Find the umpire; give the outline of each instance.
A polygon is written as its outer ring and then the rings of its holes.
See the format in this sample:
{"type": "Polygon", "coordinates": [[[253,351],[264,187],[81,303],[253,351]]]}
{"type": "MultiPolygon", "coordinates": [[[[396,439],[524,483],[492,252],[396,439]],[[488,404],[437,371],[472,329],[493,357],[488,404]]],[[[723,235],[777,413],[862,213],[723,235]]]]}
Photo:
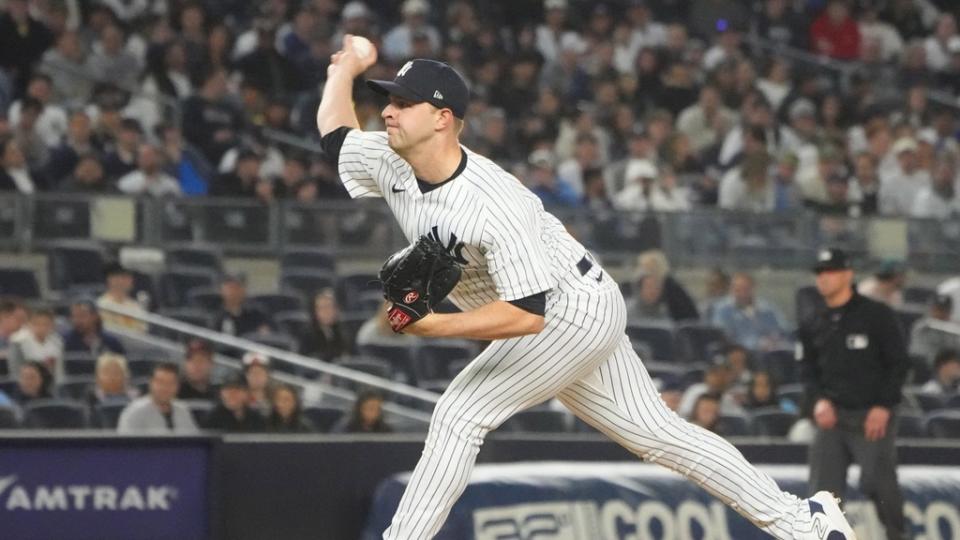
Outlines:
{"type": "Polygon", "coordinates": [[[888,540],[906,539],[903,499],[897,480],[895,438],[897,424],[896,410],[910,365],[903,332],[892,309],[886,305],[860,295],[853,285],[853,271],[846,253],[835,248],[819,252],[814,270],[817,288],[826,306],[800,326],[798,356],[802,361],[808,402],[817,430],[809,455],[810,465],[809,494],[825,489],[841,497],[845,491],[847,469],[853,461],[861,466],[860,490],[874,502],[886,530],[888,540]]]}

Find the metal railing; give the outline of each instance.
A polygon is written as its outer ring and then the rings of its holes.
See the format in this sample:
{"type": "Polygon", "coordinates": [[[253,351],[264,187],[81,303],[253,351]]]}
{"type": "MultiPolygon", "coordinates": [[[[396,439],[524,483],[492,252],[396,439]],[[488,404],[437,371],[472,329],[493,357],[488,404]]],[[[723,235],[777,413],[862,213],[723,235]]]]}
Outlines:
{"type": "MultiPolygon", "coordinates": [[[[375,388],[387,397],[384,407],[385,411],[408,420],[424,423],[429,422],[431,412],[440,394],[312,358],[246,339],[225,334],[156,314],[105,305],[99,308],[105,311],[147,323],[152,330],[161,329],[187,337],[194,337],[206,340],[221,348],[229,348],[255,352],[297,368],[311,376],[305,377],[273,370],[271,377],[302,387],[316,386],[321,393],[352,401],[354,393],[335,383],[348,382],[350,386],[375,388]]],[[[167,351],[174,355],[182,354],[183,347],[179,343],[147,333],[111,327],[111,332],[121,335],[124,339],[167,351]]],[[[217,355],[218,363],[233,368],[240,368],[240,361],[225,355],[217,355]]]]}

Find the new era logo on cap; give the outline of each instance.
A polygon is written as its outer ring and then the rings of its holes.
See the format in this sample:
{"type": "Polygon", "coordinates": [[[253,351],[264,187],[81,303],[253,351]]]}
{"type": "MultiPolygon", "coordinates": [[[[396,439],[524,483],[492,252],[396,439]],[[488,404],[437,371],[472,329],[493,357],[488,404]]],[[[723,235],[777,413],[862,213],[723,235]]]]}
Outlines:
{"type": "Polygon", "coordinates": [[[375,80],[368,80],[367,85],[379,94],[387,96],[392,95],[417,103],[427,102],[439,108],[449,108],[457,118],[463,118],[469,101],[469,91],[463,77],[451,66],[442,62],[426,59],[415,59],[408,62],[401,67],[393,81],[375,80]]]}

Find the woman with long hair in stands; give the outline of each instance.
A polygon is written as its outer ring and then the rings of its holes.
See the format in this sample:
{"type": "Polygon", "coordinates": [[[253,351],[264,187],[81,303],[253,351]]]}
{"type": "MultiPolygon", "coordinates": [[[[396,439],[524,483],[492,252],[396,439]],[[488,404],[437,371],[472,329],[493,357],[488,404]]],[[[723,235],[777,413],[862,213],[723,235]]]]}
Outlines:
{"type": "Polygon", "coordinates": [[[272,407],[267,423],[268,432],[291,433],[307,433],[317,431],[313,425],[302,413],[302,404],[297,390],[292,386],[285,384],[279,384],[274,388],[272,396],[272,407]]]}

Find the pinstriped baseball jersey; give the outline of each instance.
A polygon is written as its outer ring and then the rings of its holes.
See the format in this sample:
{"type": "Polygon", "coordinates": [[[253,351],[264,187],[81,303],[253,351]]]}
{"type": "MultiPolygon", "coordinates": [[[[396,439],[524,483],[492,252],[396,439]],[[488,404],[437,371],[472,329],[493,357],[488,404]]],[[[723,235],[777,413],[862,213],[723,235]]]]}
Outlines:
{"type": "Polygon", "coordinates": [[[512,301],[546,291],[577,287],[577,264],[584,256],[586,249],[568,234],[559,220],[544,210],[541,201],[516,178],[488,159],[464,148],[467,164],[458,178],[426,193],[422,194],[411,166],[388,146],[386,133],[351,130],[340,149],[339,176],[351,197],[383,197],[393,211],[405,235],[411,242],[423,235],[430,235],[442,243],[464,266],[461,281],[448,297],[461,309],[474,309],[496,300],[512,301]]]}

